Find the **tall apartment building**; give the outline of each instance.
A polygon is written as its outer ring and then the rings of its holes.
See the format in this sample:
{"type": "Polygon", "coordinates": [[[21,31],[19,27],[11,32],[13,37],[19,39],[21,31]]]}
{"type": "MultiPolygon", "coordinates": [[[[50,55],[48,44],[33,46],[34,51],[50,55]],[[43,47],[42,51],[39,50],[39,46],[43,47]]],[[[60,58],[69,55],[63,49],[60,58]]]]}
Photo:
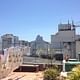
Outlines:
{"type": "Polygon", "coordinates": [[[69,24],[59,24],[58,27],[58,31],[55,35],[51,35],[51,48],[54,49],[54,55],[58,58],[60,58],[61,55],[63,59],[66,55],[67,55],[72,58],[76,58],[76,38],[79,38],[80,36],[80,35],[78,36],[77,36],[74,28],[73,25],[68,23],[69,24]]]}
{"type": "Polygon", "coordinates": [[[2,49],[8,48],[12,46],[18,46],[19,44],[19,38],[18,37],[13,35],[14,34],[6,34],[2,36],[1,35],[2,43],[2,49]]]}
{"type": "Polygon", "coordinates": [[[31,42],[30,44],[31,48],[31,55],[36,56],[34,55],[38,55],[38,56],[42,54],[46,55],[47,53],[48,55],[48,49],[50,44],[48,42],[44,41],[42,36],[38,35],[36,38],[36,40],[31,42]]]}

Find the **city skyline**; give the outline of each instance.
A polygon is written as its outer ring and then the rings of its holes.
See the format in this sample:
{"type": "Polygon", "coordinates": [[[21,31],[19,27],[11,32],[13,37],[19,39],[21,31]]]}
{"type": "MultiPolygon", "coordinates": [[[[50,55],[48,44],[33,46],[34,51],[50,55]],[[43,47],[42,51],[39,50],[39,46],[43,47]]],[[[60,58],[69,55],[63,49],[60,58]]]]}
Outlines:
{"type": "MultiPolygon", "coordinates": [[[[20,0],[1,0],[0,3],[0,36],[6,34],[6,33],[13,34],[17,36],[19,36],[20,39],[30,41],[36,40],[35,39],[38,34],[42,36],[44,40],[51,42],[50,41],[50,36],[51,34],[55,34],[58,30],[58,25],[60,22],[65,23],[69,22],[68,21],[68,19],[70,19],[70,23],[73,19],[75,24],[80,24],[80,23],[77,22],[80,22],[80,8],[79,10],[80,4],[79,6],[80,1],[78,0],[66,0],[68,1],[60,0],[61,1],[57,0],[53,1],[54,0],[22,0],[24,1],[20,0]]],[[[77,28],[77,33],[80,33],[80,28],[77,28]]]]}

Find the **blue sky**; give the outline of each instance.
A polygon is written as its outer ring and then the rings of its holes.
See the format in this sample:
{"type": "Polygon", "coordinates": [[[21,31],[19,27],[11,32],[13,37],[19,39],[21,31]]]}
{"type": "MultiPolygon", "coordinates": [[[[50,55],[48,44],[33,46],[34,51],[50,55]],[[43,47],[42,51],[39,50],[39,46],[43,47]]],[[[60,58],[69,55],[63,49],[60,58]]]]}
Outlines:
{"type": "MultiPolygon", "coordinates": [[[[42,37],[43,35],[44,40],[49,41],[50,41],[50,36],[51,34],[55,34],[57,31],[57,27],[60,22],[65,23],[67,23],[68,19],[71,21],[73,19],[75,23],[80,24],[76,22],[80,22],[80,0],[0,0],[0,36],[6,33],[11,33],[17,36],[19,36],[20,39],[28,40],[29,41],[33,41],[39,33],[42,37]]],[[[77,28],[77,33],[79,33],[80,32],[80,28],[77,28]]]]}

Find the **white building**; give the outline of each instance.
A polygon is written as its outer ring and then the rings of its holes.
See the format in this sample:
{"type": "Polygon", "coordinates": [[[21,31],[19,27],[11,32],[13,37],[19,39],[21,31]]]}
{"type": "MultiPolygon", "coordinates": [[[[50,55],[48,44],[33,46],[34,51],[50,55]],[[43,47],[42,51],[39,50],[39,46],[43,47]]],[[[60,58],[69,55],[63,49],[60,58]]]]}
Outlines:
{"type": "Polygon", "coordinates": [[[44,54],[44,55],[48,54],[48,50],[50,45],[49,43],[43,40],[42,36],[38,35],[36,38],[36,40],[31,42],[30,44],[31,48],[31,55],[35,56],[36,55],[40,56],[40,55],[44,54]]]}
{"type": "Polygon", "coordinates": [[[60,57],[60,54],[64,56],[62,56],[63,58],[67,55],[70,56],[72,58],[76,58],[76,41],[75,43],[76,39],[76,38],[80,37],[80,35],[78,36],[77,36],[73,27],[73,25],[72,25],[68,23],[69,24],[59,24],[58,27],[58,31],[55,35],[51,35],[51,49],[52,47],[55,51],[54,55],[58,54],[60,57]]]}
{"type": "Polygon", "coordinates": [[[13,35],[14,34],[6,34],[2,36],[1,35],[2,43],[2,47],[3,49],[8,48],[12,46],[18,46],[19,44],[19,38],[18,37],[13,35]]]}
{"type": "Polygon", "coordinates": [[[24,53],[23,56],[30,56],[30,47],[28,46],[26,46],[22,49],[24,49],[24,53]]]}

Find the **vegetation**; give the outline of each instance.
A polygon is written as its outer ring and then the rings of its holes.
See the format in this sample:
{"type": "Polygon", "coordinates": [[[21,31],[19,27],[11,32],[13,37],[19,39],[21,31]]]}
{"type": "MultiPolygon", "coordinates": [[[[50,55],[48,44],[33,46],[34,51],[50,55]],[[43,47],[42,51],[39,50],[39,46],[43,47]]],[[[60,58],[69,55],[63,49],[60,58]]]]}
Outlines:
{"type": "Polygon", "coordinates": [[[44,80],[57,80],[57,78],[59,75],[58,67],[56,66],[51,66],[51,67],[45,70],[44,75],[44,80]]]}
{"type": "Polygon", "coordinates": [[[80,65],[77,65],[77,66],[73,68],[69,73],[68,71],[68,75],[67,78],[62,77],[61,79],[59,77],[59,73],[60,73],[57,66],[53,66],[45,70],[44,75],[44,80],[75,80],[80,80],[80,65]]]}
{"type": "Polygon", "coordinates": [[[80,80],[80,65],[77,66],[72,69],[72,71],[70,71],[66,80],[80,80]]]}

